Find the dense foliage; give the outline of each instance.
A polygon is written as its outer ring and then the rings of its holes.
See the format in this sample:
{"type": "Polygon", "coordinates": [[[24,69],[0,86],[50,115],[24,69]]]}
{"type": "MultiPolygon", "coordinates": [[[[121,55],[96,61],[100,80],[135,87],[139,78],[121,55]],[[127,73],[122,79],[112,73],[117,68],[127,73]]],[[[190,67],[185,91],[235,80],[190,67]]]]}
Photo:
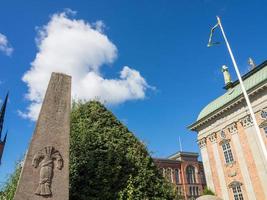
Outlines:
{"type": "MultiPolygon", "coordinates": [[[[167,200],[180,199],[175,197],[175,193],[174,189],[160,174],[148,153],[145,145],[138,140],[121,122],[117,120],[113,114],[97,101],[93,101],[85,103],[74,103],[71,115],[70,163],[70,199],[73,200],[158,200],[167,200]]],[[[10,178],[0,194],[0,200],[12,200],[14,195],[21,168],[17,168],[15,172],[10,178]]]]}
{"type": "Polygon", "coordinates": [[[215,195],[215,194],[212,190],[207,187],[205,187],[203,191],[203,195],[215,195]]]}
{"type": "Polygon", "coordinates": [[[174,192],[172,187],[166,183],[156,168],[151,157],[150,157],[144,144],[139,141],[121,122],[116,119],[114,115],[98,102],[92,100],[91,102],[74,104],[71,119],[71,148],[70,181],[71,185],[70,190],[71,199],[80,200],[104,200],[108,199],[132,200],[143,200],[147,199],[151,200],[155,199],[162,200],[174,199],[174,192]]]}
{"type": "Polygon", "coordinates": [[[11,174],[7,181],[7,182],[3,187],[0,192],[0,200],[12,200],[14,196],[16,189],[18,180],[20,175],[21,169],[21,165],[18,164],[13,174],[11,174]]]}

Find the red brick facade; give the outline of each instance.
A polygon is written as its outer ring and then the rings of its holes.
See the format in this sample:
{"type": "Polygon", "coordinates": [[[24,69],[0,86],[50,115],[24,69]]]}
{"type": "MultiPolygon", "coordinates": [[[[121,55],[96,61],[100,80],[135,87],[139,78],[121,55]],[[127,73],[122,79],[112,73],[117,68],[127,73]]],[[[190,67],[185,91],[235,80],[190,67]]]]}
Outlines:
{"type": "Polygon", "coordinates": [[[189,200],[194,199],[202,194],[203,190],[206,185],[204,170],[202,162],[197,160],[198,156],[198,153],[183,152],[179,152],[166,159],[154,158],[154,161],[157,166],[162,174],[167,180],[175,185],[177,189],[179,195],[183,196],[185,200],[189,200]]]}

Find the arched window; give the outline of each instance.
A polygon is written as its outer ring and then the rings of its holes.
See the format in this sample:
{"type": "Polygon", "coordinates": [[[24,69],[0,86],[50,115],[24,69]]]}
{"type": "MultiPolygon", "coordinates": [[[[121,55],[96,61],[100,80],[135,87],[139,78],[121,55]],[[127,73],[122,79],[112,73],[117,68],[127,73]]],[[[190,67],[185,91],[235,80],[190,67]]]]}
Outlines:
{"type": "Polygon", "coordinates": [[[189,167],[188,165],[186,169],[187,183],[191,184],[196,183],[195,172],[195,168],[193,166],[189,165],[189,167]]]}
{"type": "Polygon", "coordinates": [[[200,171],[200,176],[201,182],[202,184],[206,184],[206,181],[204,171],[200,171]]]}
{"type": "Polygon", "coordinates": [[[241,185],[242,185],[241,183],[237,181],[234,181],[229,184],[229,188],[232,188],[234,200],[244,200],[244,198],[242,192],[241,185]]]}
{"type": "Polygon", "coordinates": [[[172,169],[171,168],[167,168],[165,172],[165,177],[168,181],[172,183],[172,169]]]}
{"type": "Polygon", "coordinates": [[[175,169],[175,180],[176,184],[179,184],[180,183],[179,178],[179,169],[175,169]]]}

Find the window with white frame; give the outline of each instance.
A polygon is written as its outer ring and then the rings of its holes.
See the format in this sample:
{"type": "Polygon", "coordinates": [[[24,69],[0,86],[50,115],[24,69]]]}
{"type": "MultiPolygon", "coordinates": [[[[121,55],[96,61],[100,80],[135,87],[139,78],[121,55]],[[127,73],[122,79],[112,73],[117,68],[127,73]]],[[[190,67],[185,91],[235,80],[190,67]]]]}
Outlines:
{"type": "Polygon", "coordinates": [[[174,181],[174,171],[175,170],[171,169],[171,183],[174,183],[175,179],[174,181]]]}
{"type": "Polygon", "coordinates": [[[177,191],[178,195],[183,195],[183,188],[181,186],[177,186],[177,191]]]}
{"type": "Polygon", "coordinates": [[[193,189],[194,191],[194,196],[199,196],[198,187],[196,186],[192,188],[195,188],[193,189]]]}
{"type": "Polygon", "coordinates": [[[199,196],[198,187],[196,186],[190,186],[189,188],[189,192],[190,196],[195,196],[193,197],[199,196]]]}
{"type": "Polygon", "coordinates": [[[193,196],[193,192],[192,187],[189,187],[189,192],[190,196],[193,196]]]}
{"type": "Polygon", "coordinates": [[[179,169],[175,169],[175,180],[176,184],[179,184],[180,180],[179,182],[179,169]]]}
{"type": "Polygon", "coordinates": [[[240,185],[232,187],[233,192],[234,196],[234,200],[244,200],[242,192],[240,185]]]}
{"type": "Polygon", "coordinates": [[[167,168],[165,172],[165,178],[170,182],[172,182],[172,169],[171,168],[167,168]]]}
{"type": "Polygon", "coordinates": [[[200,171],[200,176],[202,185],[203,184],[207,183],[206,182],[204,171],[200,171]]]}
{"type": "Polygon", "coordinates": [[[226,142],[222,144],[223,154],[224,152],[225,162],[228,163],[226,164],[231,163],[234,161],[233,156],[231,149],[230,143],[228,142],[226,142]]]}
{"type": "Polygon", "coordinates": [[[195,168],[191,165],[189,165],[189,167],[188,165],[186,169],[187,183],[191,184],[196,183],[195,170],[195,168]]]}

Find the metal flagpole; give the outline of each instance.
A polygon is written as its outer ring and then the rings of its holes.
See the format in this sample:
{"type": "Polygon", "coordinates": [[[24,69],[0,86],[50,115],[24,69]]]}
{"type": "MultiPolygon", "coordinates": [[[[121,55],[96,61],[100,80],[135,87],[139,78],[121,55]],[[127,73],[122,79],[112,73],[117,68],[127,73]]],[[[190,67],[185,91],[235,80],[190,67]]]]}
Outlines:
{"type": "Polygon", "coordinates": [[[180,150],[182,153],[182,146],[180,137],[179,135],[179,140],[180,150]]]}
{"type": "Polygon", "coordinates": [[[248,106],[251,117],[254,124],[254,126],[256,130],[257,135],[260,142],[260,145],[264,154],[266,161],[267,159],[267,152],[264,141],[261,134],[259,127],[257,123],[256,118],[251,105],[249,98],[243,83],[240,73],[238,68],[234,57],[230,46],[228,42],[227,38],[224,31],[219,17],[217,16],[218,23],[225,41],[226,45],[230,55],[232,61],[237,75],[240,83],[241,88],[245,98],[246,102],[248,106]]]}

